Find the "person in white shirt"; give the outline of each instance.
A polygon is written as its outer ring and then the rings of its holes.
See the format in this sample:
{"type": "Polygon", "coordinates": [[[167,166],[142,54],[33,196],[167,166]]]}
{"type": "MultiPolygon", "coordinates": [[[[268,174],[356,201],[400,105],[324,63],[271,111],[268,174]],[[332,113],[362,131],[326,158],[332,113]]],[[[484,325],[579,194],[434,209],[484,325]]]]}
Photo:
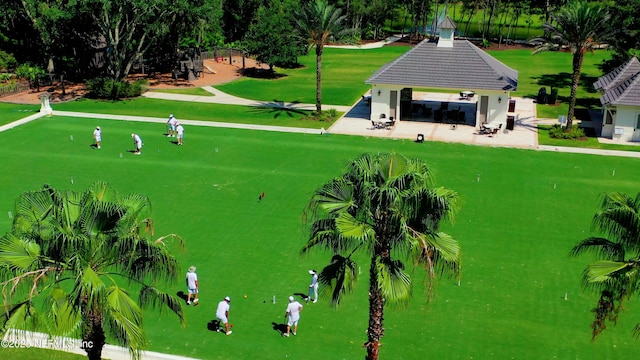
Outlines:
{"type": "Polygon", "coordinates": [[[191,300],[193,297],[193,302],[194,306],[198,305],[198,290],[199,286],[196,272],[196,267],[192,265],[186,275],[186,282],[188,290],[187,301],[187,305],[191,305],[191,300]]]}
{"type": "Polygon", "coordinates": [[[230,326],[228,320],[230,305],[230,297],[226,296],[223,301],[219,302],[216,313],[216,317],[225,327],[225,331],[226,335],[230,335],[233,331],[230,331],[230,326]]]}
{"type": "Polygon", "coordinates": [[[287,332],[283,336],[289,337],[291,326],[293,326],[293,335],[297,335],[297,330],[298,324],[300,317],[300,313],[304,307],[298,302],[297,302],[293,296],[289,296],[289,303],[286,310],[285,317],[287,321],[287,332]]]}
{"type": "Polygon", "coordinates": [[[312,276],[310,285],[309,286],[309,290],[308,295],[305,300],[306,301],[308,302],[312,296],[313,294],[313,303],[316,303],[318,299],[318,275],[316,270],[309,270],[309,274],[312,276]]]}
{"type": "Polygon", "coordinates": [[[136,150],[135,150],[134,154],[139,155],[141,154],[141,149],[143,145],[142,141],[139,135],[135,134],[131,134],[132,138],[134,142],[134,146],[136,150]]]}
{"type": "Polygon", "coordinates": [[[183,145],[183,141],[184,129],[182,125],[180,124],[178,124],[176,128],[177,134],[178,144],[176,145],[183,145]]]}
{"type": "Polygon", "coordinates": [[[98,149],[102,148],[101,147],[101,128],[98,126],[97,126],[93,133],[93,135],[95,142],[95,147],[98,149]]]}
{"type": "Polygon", "coordinates": [[[176,126],[178,125],[178,121],[174,116],[173,114],[170,114],[170,116],[167,122],[167,123],[169,126],[169,135],[168,133],[167,137],[175,137],[176,131],[176,126]]]}

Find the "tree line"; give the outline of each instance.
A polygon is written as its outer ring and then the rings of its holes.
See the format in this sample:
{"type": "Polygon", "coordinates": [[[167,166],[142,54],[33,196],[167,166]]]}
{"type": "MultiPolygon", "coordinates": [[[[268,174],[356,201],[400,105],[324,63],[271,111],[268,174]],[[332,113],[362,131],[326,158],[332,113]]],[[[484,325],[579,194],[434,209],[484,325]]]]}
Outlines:
{"type": "MultiPolygon", "coordinates": [[[[20,64],[30,63],[48,73],[65,74],[69,78],[79,80],[99,76],[120,80],[124,79],[135,64],[143,59],[159,71],[171,70],[177,59],[166,54],[176,54],[179,48],[192,47],[207,50],[215,46],[228,45],[245,49],[271,65],[287,66],[296,63],[299,55],[308,51],[306,41],[295,38],[296,11],[314,1],[308,0],[69,0],[7,0],[0,3],[0,69],[10,69],[20,64]]],[[[566,1],[560,0],[470,0],[452,1],[430,0],[330,0],[328,4],[340,10],[345,17],[345,25],[351,29],[349,37],[352,41],[383,38],[391,31],[419,38],[433,33],[434,19],[440,19],[446,9],[459,23],[459,32],[489,39],[500,34],[510,38],[514,37],[515,28],[535,24],[534,18],[549,18],[549,13],[566,1]]]]}

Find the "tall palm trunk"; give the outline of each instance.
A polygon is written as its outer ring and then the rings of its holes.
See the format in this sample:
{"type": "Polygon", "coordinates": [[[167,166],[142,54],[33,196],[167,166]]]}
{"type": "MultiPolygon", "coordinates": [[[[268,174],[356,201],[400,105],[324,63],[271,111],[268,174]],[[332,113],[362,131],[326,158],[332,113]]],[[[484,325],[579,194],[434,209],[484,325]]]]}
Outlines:
{"type": "Polygon", "coordinates": [[[106,338],[103,327],[103,317],[100,311],[91,309],[86,315],[85,328],[83,336],[83,348],[87,354],[88,360],[100,360],[102,351],[105,344],[106,338]]]}
{"type": "Polygon", "coordinates": [[[316,44],[316,110],[317,114],[321,114],[322,108],[321,102],[322,100],[321,79],[322,71],[322,56],[323,48],[322,44],[316,44]]]}
{"type": "Polygon", "coordinates": [[[367,332],[368,340],[365,346],[367,350],[366,360],[377,360],[379,357],[380,340],[384,334],[383,319],[385,301],[377,280],[377,271],[375,258],[371,260],[370,275],[369,304],[369,322],[367,332]]]}
{"type": "Polygon", "coordinates": [[[578,49],[573,55],[573,69],[571,89],[569,102],[569,106],[567,118],[566,130],[571,131],[575,111],[576,101],[576,95],[579,83],[584,56],[584,50],[578,49]]]}

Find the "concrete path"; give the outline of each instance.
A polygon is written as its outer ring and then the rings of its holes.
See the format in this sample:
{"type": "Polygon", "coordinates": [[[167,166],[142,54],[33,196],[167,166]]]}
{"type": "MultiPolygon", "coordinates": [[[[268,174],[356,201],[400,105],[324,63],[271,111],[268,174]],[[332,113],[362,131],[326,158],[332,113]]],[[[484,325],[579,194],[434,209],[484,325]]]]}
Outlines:
{"type": "MultiPolygon", "coordinates": [[[[215,96],[199,96],[182,94],[166,93],[154,91],[149,91],[141,95],[147,98],[166,100],[191,102],[210,103],[258,107],[279,108],[314,111],[316,108],[315,104],[290,103],[271,101],[260,101],[241,98],[223,92],[210,86],[204,86],[203,89],[213,94],[215,96]]],[[[332,105],[322,104],[324,110],[335,109],[341,112],[347,112],[352,106],[332,105]]]]}

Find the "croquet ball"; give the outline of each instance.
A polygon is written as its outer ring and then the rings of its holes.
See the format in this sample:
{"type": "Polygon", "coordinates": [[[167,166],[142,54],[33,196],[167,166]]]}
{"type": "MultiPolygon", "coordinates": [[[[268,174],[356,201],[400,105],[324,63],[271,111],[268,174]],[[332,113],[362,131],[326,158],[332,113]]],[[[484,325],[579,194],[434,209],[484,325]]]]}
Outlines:
{"type": "Polygon", "coordinates": [[[247,298],[249,297],[246,295],[244,295],[245,300],[247,298]]]}

